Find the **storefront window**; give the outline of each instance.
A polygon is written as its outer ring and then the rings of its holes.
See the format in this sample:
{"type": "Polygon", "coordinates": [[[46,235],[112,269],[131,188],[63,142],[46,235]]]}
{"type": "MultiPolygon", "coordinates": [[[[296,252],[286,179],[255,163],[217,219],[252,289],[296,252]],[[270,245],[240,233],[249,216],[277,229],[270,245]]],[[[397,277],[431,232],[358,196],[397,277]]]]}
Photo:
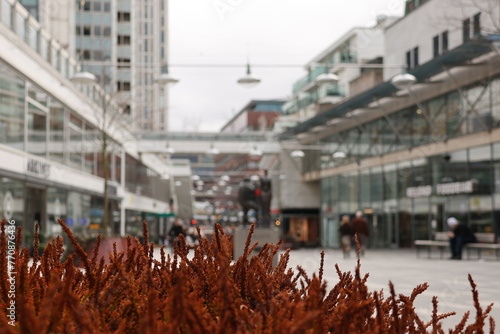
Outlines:
{"type": "Polygon", "coordinates": [[[127,155],[126,160],[126,186],[130,192],[134,193],[138,195],[150,196],[150,192],[148,172],[148,168],[139,161],[127,155]]]}
{"type": "Polygon", "coordinates": [[[64,118],[65,112],[61,104],[57,103],[58,102],[52,100],[50,110],[50,127],[49,150],[49,158],[54,161],[65,163],[65,151],[66,147],[64,139],[64,118]]]}
{"type": "Polygon", "coordinates": [[[366,168],[360,171],[359,180],[359,194],[360,204],[362,208],[370,207],[371,203],[370,195],[371,195],[370,169],[366,168]]]}
{"type": "MultiPolygon", "coordinates": [[[[93,173],[97,166],[96,167],[98,157],[101,153],[102,149],[102,141],[100,138],[98,130],[91,126],[87,123],[85,123],[84,138],[83,144],[84,150],[84,171],[89,173],[93,173]]],[[[111,165],[108,160],[108,171],[111,165]]]]}
{"type": "Polygon", "coordinates": [[[490,85],[491,87],[491,98],[492,124],[493,127],[500,127],[500,78],[496,78],[496,79],[492,81],[490,85]]]}
{"type": "Polygon", "coordinates": [[[370,195],[372,206],[376,202],[382,203],[384,196],[384,181],[382,169],[381,167],[375,167],[371,169],[371,188],[370,195]]]}
{"type": "Polygon", "coordinates": [[[493,205],[493,210],[494,216],[493,218],[494,222],[493,229],[496,235],[500,235],[500,143],[493,144],[493,150],[492,165],[494,178],[493,182],[494,186],[493,205]]]}
{"type": "MultiPolygon", "coordinates": [[[[408,197],[407,193],[407,189],[412,186],[409,180],[413,178],[412,168],[411,165],[411,161],[403,161],[398,163],[397,184],[398,198],[406,198],[408,197]]],[[[407,207],[406,210],[410,211],[410,207],[407,207]]]]}
{"type": "Polygon", "coordinates": [[[36,111],[36,109],[33,105],[29,104],[30,110],[27,116],[28,118],[28,153],[40,156],[45,157],[47,153],[47,116],[44,112],[36,111]]]}
{"type": "Polygon", "coordinates": [[[62,229],[57,220],[60,219],[67,223],[68,219],[67,212],[67,191],[62,189],[55,188],[49,187],[47,190],[47,208],[48,222],[47,222],[49,234],[52,235],[62,234],[62,229]]]}
{"type": "Polygon", "coordinates": [[[348,179],[348,175],[338,175],[338,182],[337,184],[339,196],[337,203],[338,203],[338,210],[339,215],[350,213],[352,211],[349,205],[349,201],[348,200],[350,196],[349,190],[350,191],[348,179]]]}
{"type": "Polygon", "coordinates": [[[397,126],[399,131],[401,149],[408,149],[412,147],[413,139],[412,116],[412,110],[406,109],[397,113],[394,117],[394,122],[397,126]]]}
{"type": "Polygon", "coordinates": [[[2,144],[7,145],[18,150],[24,150],[24,82],[8,70],[4,68],[0,65],[0,142],[2,144]]]}
{"type": "Polygon", "coordinates": [[[429,215],[429,198],[425,197],[419,198],[413,198],[413,208],[412,212],[413,218],[413,229],[412,238],[413,240],[422,239],[428,239],[432,238],[431,231],[431,218],[429,215]]]}
{"type": "Polygon", "coordinates": [[[92,232],[90,228],[91,218],[91,205],[90,207],[91,196],[89,195],[76,192],[70,190],[67,194],[67,217],[66,224],[76,233],[86,233],[88,234],[92,232]]]}
{"type": "Polygon", "coordinates": [[[431,129],[430,134],[431,142],[436,142],[444,140],[446,137],[446,111],[447,101],[446,96],[441,96],[430,101],[426,104],[428,112],[429,119],[431,123],[431,129]]]}
{"type": "Polygon", "coordinates": [[[126,210],[126,227],[125,231],[126,235],[129,235],[133,237],[138,237],[142,236],[143,229],[142,224],[142,213],[138,211],[130,210],[126,210]]]}
{"type": "Polygon", "coordinates": [[[474,133],[487,130],[490,128],[491,124],[490,93],[490,85],[480,85],[466,90],[465,95],[465,106],[468,111],[467,122],[468,133],[474,133]]]}
{"type": "Polygon", "coordinates": [[[455,137],[464,135],[467,133],[466,128],[466,124],[465,120],[466,116],[465,108],[461,97],[459,92],[456,91],[451,93],[447,96],[448,100],[447,121],[447,133],[448,137],[455,137]]]}
{"type": "Polygon", "coordinates": [[[69,154],[69,162],[70,166],[81,171],[82,167],[82,158],[83,126],[83,122],[80,118],[73,114],[70,115],[69,132],[69,136],[70,142],[68,146],[69,154]]]}
{"type": "Polygon", "coordinates": [[[337,216],[334,212],[334,203],[333,198],[336,195],[334,191],[337,188],[332,184],[337,177],[324,178],[321,182],[322,196],[321,202],[322,200],[322,245],[325,247],[338,247],[338,221],[337,216]]]}
{"type": "Polygon", "coordinates": [[[359,182],[358,171],[354,171],[347,174],[347,189],[341,187],[340,191],[347,190],[346,194],[349,196],[347,198],[348,202],[348,213],[353,213],[359,209],[359,182]]]}
{"type": "Polygon", "coordinates": [[[470,197],[469,207],[470,209],[470,224],[473,230],[483,232],[492,232],[493,222],[493,213],[492,215],[493,204],[492,193],[493,185],[491,159],[491,146],[488,145],[469,149],[469,170],[470,178],[467,182],[472,182],[473,188],[470,197]]]}
{"type": "Polygon", "coordinates": [[[397,175],[398,171],[397,166],[396,164],[389,164],[384,166],[384,200],[393,200],[398,198],[397,189],[397,180],[398,176],[397,175]]]}
{"type": "Polygon", "coordinates": [[[397,164],[388,164],[383,167],[384,173],[384,201],[383,214],[384,212],[383,220],[385,224],[373,227],[374,241],[382,247],[389,246],[394,247],[398,247],[399,241],[399,227],[398,204],[397,188],[398,168],[397,164]]]}
{"type": "Polygon", "coordinates": [[[426,103],[421,110],[421,108],[416,106],[412,108],[412,112],[413,138],[413,146],[418,146],[427,144],[433,140],[430,136],[430,131],[431,121],[429,115],[428,105],[426,103]]]}

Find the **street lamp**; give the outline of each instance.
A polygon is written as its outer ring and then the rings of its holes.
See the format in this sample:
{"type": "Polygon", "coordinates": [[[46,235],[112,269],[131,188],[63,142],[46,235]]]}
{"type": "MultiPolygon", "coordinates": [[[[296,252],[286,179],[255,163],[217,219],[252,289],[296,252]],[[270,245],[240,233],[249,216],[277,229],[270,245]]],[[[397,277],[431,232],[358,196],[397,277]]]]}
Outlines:
{"type": "Polygon", "coordinates": [[[216,148],[215,148],[213,144],[211,144],[211,146],[209,150],[207,151],[207,155],[211,156],[216,155],[218,155],[220,152],[220,150],[216,148]]]}
{"type": "Polygon", "coordinates": [[[333,159],[338,160],[336,161],[344,159],[346,157],[346,153],[342,151],[337,151],[332,154],[333,159]]]}
{"type": "Polygon", "coordinates": [[[256,77],[251,74],[250,64],[248,62],[247,67],[247,71],[245,76],[237,80],[237,83],[241,85],[246,88],[252,88],[259,84],[260,82],[262,80],[256,77]]]}
{"type": "Polygon", "coordinates": [[[330,84],[335,84],[339,81],[339,77],[336,75],[332,73],[324,73],[315,78],[315,82],[318,86],[329,83],[330,84]]]}
{"type": "Polygon", "coordinates": [[[156,80],[157,83],[161,85],[173,85],[179,82],[179,79],[176,78],[171,76],[168,72],[168,66],[166,65],[163,66],[163,71],[156,80]]]}
{"type": "Polygon", "coordinates": [[[290,155],[293,158],[301,158],[305,157],[305,153],[301,150],[295,150],[291,152],[290,155]]]}
{"type": "Polygon", "coordinates": [[[72,82],[83,84],[93,84],[97,82],[97,77],[93,74],[89,72],[78,72],[74,74],[74,75],[71,79],[72,82]]]}
{"type": "Polygon", "coordinates": [[[416,83],[417,81],[416,77],[408,73],[403,73],[405,74],[399,74],[395,76],[391,79],[391,83],[397,88],[401,90],[406,89],[410,87],[416,83]]]}
{"type": "Polygon", "coordinates": [[[249,155],[249,156],[254,157],[259,157],[263,155],[263,152],[256,147],[258,146],[255,146],[250,150],[249,155]]]}
{"type": "Polygon", "coordinates": [[[175,149],[173,147],[172,148],[168,142],[167,145],[167,146],[165,150],[165,153],[171,155],[175,153],[175,149]]]}

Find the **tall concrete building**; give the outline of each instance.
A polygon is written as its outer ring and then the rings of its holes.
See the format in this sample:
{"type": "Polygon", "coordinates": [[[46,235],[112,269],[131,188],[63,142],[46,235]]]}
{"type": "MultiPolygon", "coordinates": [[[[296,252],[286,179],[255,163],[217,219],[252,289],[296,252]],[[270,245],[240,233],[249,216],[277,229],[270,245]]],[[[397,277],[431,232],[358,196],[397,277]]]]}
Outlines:
{"type": "Polygon", "coordinates": [[[52,36],[68,50],[81,64],[81,71],[90,72],[96,75],[99,84],[104,87],[121,108],[130,124],[138,130],[168,130],[168,90],[158,82],[160,74],[166,71],[168,50],[168,0],[83,0],[79,1],[53,0],[25,0],[21,2],[52,36]]]}

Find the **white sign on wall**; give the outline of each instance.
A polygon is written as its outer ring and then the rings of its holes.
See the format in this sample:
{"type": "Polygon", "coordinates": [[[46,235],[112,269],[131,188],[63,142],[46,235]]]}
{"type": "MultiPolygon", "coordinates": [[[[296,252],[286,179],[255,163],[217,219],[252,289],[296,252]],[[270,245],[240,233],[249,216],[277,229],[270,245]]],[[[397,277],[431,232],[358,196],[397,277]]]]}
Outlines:
{"type": "Polygon", "coordinates": [[[470,181],[460,182],[455,182],[449,183],[437,184],[436,189],[436,193],[439,195],[450,195],[464,193],[472,193],[474,186],[473,188],[474,183],[473,182],[469,180],[470,181]]]}
{"type": "Polygon", "coordinates": [[[7,191],[5,194],[3,202],[3,207],[4,217],[6,220],[10,220],[12,218],[14,210],[14,202],[13,197],[10,191],[7,191]]]}
{"type": "Polygon", "coordinates": [[[432,193],[432,186],[428,185],[426,186],[410,187],[406,188],[406,195],[408,198],[429,197],[432,193]]]}
{"type": "MultiPolygon", "coordinates": [[[[471,180],[468,181],[460,182],[445,183],[437,184],[436,187],[436,195],[451,195],[469,193],[474,193],[474,182],[471,180]]],[[[411,198],[427,197],[432,196],[433,188],[430,184],[425,186],[410,187],[406,188],[406,197],[411,198]]]]}

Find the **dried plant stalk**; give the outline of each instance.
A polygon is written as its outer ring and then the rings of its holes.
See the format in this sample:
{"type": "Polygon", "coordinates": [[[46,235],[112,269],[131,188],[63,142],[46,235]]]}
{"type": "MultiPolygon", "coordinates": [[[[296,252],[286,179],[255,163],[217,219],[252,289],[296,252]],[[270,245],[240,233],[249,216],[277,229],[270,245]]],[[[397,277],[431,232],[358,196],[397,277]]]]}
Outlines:
{"type": "MultiPolygon", "coordinates": [[[[336,264],[338,280],[328,291],[324,276],[324,253],[321,254],[319,273],[308,276],[302,267],[287,268],[290,250],[281,255],[277,266],[271,265],[280,245],[264,245],[258,255],[250,256],[257,244],[251,241],[253,225],[246,241],[244,255],[232,261],[232,239],[218,225],[212,242],[200,237],[198,245],[190,249],[182,235],[174,246],[174,254],[166,256],[162,247],[160,259],[155,259],[153,245],[148,243],[147,226],[144,222],[144,241],[142,245],[137,238],[127,237],[127,249],[119,252],[115,246],[107,261],[97,258],[100,243],[98,239],[91,259],[75,239],[69,227],[60,221],[76,252],[62,262],[63,247],[62,238],[53,239],[46,246],[41,257],[35,253],[34,260],[28,269],[30,258],[27,250],[16,251],[16,320],[9,324],[6,311],[9,300],[5,256],[0,257],[0,308],[0,333],[34,332],[49,333],[364,333],[445,333],[440,322],[451,314],[439,314],[437,298],[433,298],[433,314],[430,323],[424,323],[416,312],[413,304],[416,298],[428,288],[427,284],[418,285],[409,296],[397,295],[393,285],[389,282],[390,294],[386,299],[382,291],[371,292],[366,285],[368,275],[361,275],[361,262],[359,258],[354,273],[341,271],[336,264]],[[74,264],[74,257],[79,257],[84,265],[83,271],[74,264]]],[[[450,333],[473,333],[494,332],[496,322],[490,317],[491,305],[482,309],[474,280],[469,276],[476,316],[469,324],[467,313],[450,333]]],[[[0,249],[3,255],[7,252],[5,220],[0,225],[0,249]]]]}

